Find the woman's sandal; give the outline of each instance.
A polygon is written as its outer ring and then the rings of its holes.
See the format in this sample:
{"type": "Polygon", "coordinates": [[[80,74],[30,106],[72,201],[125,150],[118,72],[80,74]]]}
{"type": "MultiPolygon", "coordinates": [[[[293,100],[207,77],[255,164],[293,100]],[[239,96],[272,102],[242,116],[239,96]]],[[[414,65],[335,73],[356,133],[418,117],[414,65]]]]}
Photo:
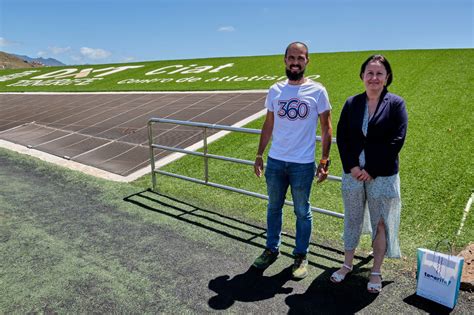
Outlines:
{"type": "Polygon", "coordinates": [[[336,283],[340,283],[344,280],[347,275],[348,274],[352,271],[353,267],[345,264],[343,264],[343,268],[345,268],[349,270],[349,272],[344,275],[337,272],[337,271],[332,274],[330,278],[331,282],[336,283]]]}
{"type": "MultiPolygon", "coordinates": [[[[369,293],[375,294],[379,294],[382,290],[382,283],[372,283],[369,281],[367,285],[367,289],[369,293]]],[[[379,272],[371,272],[370,275],[375,276],[380,276],[381,282],[382,280],[382,274],[379,272]]]]}

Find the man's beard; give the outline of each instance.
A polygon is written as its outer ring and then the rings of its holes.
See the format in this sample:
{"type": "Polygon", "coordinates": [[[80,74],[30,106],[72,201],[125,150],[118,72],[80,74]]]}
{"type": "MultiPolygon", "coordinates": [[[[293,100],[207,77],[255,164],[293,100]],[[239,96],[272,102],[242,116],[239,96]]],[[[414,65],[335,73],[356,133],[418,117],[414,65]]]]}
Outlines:
{"type": "Polygon", "coordinates": [[[286,75],[290,81],[298,81],[302,79],[304,75],[305,70],[303,70],[299,72],[295,73],[288,69],[286,69],[286,75]]]}

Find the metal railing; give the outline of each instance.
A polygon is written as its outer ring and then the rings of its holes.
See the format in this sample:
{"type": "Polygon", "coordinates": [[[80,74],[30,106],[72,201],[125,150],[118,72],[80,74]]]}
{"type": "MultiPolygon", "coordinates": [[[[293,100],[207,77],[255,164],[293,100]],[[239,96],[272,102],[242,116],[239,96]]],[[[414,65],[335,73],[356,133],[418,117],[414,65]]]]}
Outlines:
{"type": "MultiPolygon", "coordinates": [[[[245,160],[212,154],[208,154],[208,129],[213,129],[251,134],[259,134],[262,132],[258,129],[254,129],[228,126],[224,125],[213,124],[185,121],[161,118],[151,118],[148,122],[148,133],[150,153],[150,159],[152,179],[152,186],[154,191],[156,191],[156,174],[159,174],[181,179],[196,183],[227,190],[262,199],[268,200],[268,196],[254,192],[212,182],[209,181],[209,167],[208,162],[209,158],[241,164],[253,166],[255,161],[245,160]],[[164,123],[203,128],[203,152],[200,152],[162,145],[153,143],[153,133],[152,126],[156,123],[164,123]],[[155,169],[155,157],[154,150],[159,149],[174,152],[203,157],[204,161],[204,180],[155,169]]],[[[311,207],[312,211],[340,218],[345,216],[340,213],[315,207],[311,207]]],[[[341,177],[329,175],[328,179],[334,181],[341,181],[341,177]]],[[[285,204],[293,207],[293,202],[285,200],[285,204]]],[[[317,136],[317,141],[321,141],[321,137],[317,136]]],[[[336,142],[334,137],[331,142],[336,142]]]]}

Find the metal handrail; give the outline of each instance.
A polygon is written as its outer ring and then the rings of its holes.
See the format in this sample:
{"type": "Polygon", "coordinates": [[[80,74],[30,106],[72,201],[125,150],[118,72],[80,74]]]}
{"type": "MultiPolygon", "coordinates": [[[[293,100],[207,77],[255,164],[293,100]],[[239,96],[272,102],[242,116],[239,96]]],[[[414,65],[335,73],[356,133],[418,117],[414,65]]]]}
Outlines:
{"type": "MultiPolygon", "coordinates": [[[[257,129],[245,128],[222,125],[196,122],[178,120],[162,118],[151,118],[148,122],[148,133],[150,153],[150,160],[152,179],[152,186],[154,191],[156,191],[156,174],[159,174],[185,180],[217,188],[223,189],[258,198],[268,200],[268,196],[250,191],[216,183],[209,181],[208,166],[208,159],[211,158],[236,163],[253,166],[254,162],[252,161],[212,154],[208,154],[208,140],[207,129],[213,129],[253,134],[260,134],[261,130],[257,129]],[[167,146],[157,144],[153,143],[153,134],[152,127],[154,123],[165,123],[203,128],[203,152],[199,152],[167,146]],[[199,156],[204,158],[204,180],[159,170],[155,169],[155,162],[154,149],[160,149],[168,151],[199,156]]],[[[345,216],[340,213],[316,207],[311,207],[312,211],[341,218],[345,216]]],[[[334,181],[341,181],[341,177],[329,175],[328,179],[334,181]]],[[[285,200],[285,204],[292,206],[293,202],[285,200]]],[[[321,141],[321,137],[317,136],[317,141],[321,141]]],[[[331,142],[337,142],[334,137],[331,142]]]]}

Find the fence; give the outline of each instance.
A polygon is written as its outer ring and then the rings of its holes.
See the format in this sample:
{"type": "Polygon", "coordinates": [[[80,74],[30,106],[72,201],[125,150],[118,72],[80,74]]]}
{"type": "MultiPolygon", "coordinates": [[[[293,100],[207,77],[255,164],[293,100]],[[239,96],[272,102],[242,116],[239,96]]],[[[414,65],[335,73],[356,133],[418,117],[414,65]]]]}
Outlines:
{"type": "MultiPolygon", "coordinates": [[[[216,183],[209,181],[209,167],[208,163],[209,159],[214,159],[253,166],[255,161],[245,160],[229,157],[212,154],[208,154],[208,129],[212,129],[251,134],[260,134],[261,131],[257,129],[244,128],[213,124],[185,121],[176,120],[161,118],[151,118],[148,122],[148,133],[150,153],[150,159],[152,179],[152,186],[154,191],[156,191],[156,174],[159,174],[185,180],[213,187],[227,190],[254,197],[268,200],[268,196],[262,194],[216,183]],[[152,126],[156,123],[164,123],[203,128],[203,152],[194,151],[161,145],[153,143],[153,131],[152,126]],[[155,168],[155,157],[154,150],[158,149],[186,154],[203,157],[204,161],[204,180],[185,176],[160,170],[155,168]]],[[[345,216],[340,213],[315,207],[311,207],[312,211],[340,218],[345,216]]],[[[340,177],[329,175],[327,179],[335,181],[341,181],[340,177]]],[[[293,202],[285,200],[285,204],[293,206],[293,202]]],[[[317,141],[322,141],[318,135],[317,141]]],[[[334,137],[331,141],[335,142],[334,137]]]]}

